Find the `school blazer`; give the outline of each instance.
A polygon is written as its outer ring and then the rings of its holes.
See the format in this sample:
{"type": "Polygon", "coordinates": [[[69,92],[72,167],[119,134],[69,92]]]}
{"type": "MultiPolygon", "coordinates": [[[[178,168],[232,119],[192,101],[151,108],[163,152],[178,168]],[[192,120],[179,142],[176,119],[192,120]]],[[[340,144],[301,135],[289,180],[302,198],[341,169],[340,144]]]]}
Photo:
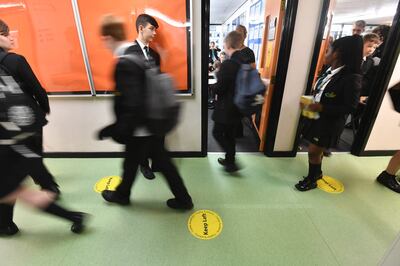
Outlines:
{"type": "MultiPolygon", "coordinates": [[[[10,73],[17,81],[22,83],[21,89],[28,95],[34,99],[45,113],[49,113],[50,109],[49,102],[47,94],[45,90],[41,85],[24,56],[17,54],[13,53],[9,53],[4,59],[2,63],[8,70],[10,73]]],[[[6,52],[0,48],[1,54],[6,52]]]]}
{"type": "MultiPolygon", "coordinates": [[[[125,54],[135,54],[143,58],[143,60],[146,60],[145,56],[138,42],[137,43],[136,39],[132,46],[128,47],[125,52],[125,54]]],[[[160,66],[160,57],[158,53],[150,47],[149,46],[149,51],[150,55],[154,60],[155,64],[158,66],[160,66]]]]}
{"type": "Polygon", "coordinates": [[[236,79],[240,66],[240,62],[242,62],[242,59],[240,51],[235,51],[232,55],[231,59],[225,60],[221,65],[220,69],[217,73],[217,82],[215,85],[215,91],[217,98],[212,118],[215,122],[225,124],[233,124],[238,123],[241,118],[241,114],[235,105],[233,101],[235,91],[235,87],[236,79]]]}
{"type": "Polygon", "coordinates": [[[362,75],[351,73],[345,67],[337,74],[330,81],[325,88],[321,97],[320,103],[322,106],[322,110],[320,113],[320,117],[318,120],[314,120],[319,126],[320,130],[326,131],[330,131],[333,133],[341,129],[345,122],[347,115],[354,112],[358,105],[362,81],[362,75]]]}

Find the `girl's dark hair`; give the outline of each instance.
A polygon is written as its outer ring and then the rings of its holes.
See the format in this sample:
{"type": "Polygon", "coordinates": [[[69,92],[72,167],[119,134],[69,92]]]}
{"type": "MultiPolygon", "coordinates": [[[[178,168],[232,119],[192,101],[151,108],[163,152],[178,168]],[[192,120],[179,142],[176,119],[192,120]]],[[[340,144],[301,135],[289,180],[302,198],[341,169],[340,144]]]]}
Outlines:
{"type": "Polygon", "coordinates": [[[338,52],[340,61],[344,66],[345,64],[348,72],[354,73],[361,74],[361,67],[363,55],[363,40],[361,36],[357,35],[348,36],[338,39],[332,43],[333,52],[338,52]]]}

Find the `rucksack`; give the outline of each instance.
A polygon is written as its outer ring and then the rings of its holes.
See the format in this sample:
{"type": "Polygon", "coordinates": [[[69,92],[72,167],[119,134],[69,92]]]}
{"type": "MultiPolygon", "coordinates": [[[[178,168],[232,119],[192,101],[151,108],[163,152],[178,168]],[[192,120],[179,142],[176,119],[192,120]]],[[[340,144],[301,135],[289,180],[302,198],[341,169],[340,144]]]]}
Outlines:
{"type": "Polygon", "coordinates": [[[266,90],[266,87],[262,81],[259,74],[257,70],[253,68],[250,64],[241,64],[237,76],[235,86],[234,103],[241,113],[247,116],[257,113],[261,108],[264,102],[264,94],[266,90]]]}
{"type": "Polygon", "coordinates": [[[8,54],[6,53],[0,53],[0,145],[11,145],[16,144],[33,135],[41,129],[45,125],[46,121],[44,112],[35,101],[34,99],[25,93],[21,88],[22,84],[16,81],[5,66],[2,63],[5,58],[8,54]]]}
{"type": "Polygon", "coordinates": [[[122,57],[132,61],[144,70],[145,76],[145,108],[146,112],[145,123],[146,126],[153,135],[164,136],[178,125],[180,109],[180,104],[177,100],[175,93],[175,89],[172,78],[167,73],[161,73],[158,67],[151,63],[145,62],[139,56],[132,54],[127,54],[122,57]]]}

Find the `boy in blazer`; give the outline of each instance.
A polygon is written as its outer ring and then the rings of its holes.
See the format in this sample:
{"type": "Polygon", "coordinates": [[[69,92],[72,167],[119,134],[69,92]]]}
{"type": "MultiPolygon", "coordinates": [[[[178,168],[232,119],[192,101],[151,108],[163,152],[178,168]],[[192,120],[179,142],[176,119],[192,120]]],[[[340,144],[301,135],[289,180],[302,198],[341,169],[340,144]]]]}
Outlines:
{"type": "MultiPolygon", "coordinates": [[[[123,175],[122,182],[114,191],[106,190],[102,192],[102,196],[106,201],[124,205],[130,204],[130,199],[131,188],[135,180],[138,166],[149,157],[157,163],[160,171],[165,177],[174,197],[166,202],[167,206],[174,209],[188,210],[193,208],[192,200],[175,166],[172,162],[164,146],[163,138],[155,136],[146,128],[145,99],[146,94],[145,87],[145,73],[143,68],[122,55],[126,54],[125,48],[129,46],[126,39],[123,22],[114,16],[108,16],[103,19],[101,27],[101,34],[105,45],[118,59],[115,69],[114,76],[116,87],[116,94],[114,102],[114,110],[116,117],[116,123],[100,131],[99,139],[110,136],[125,144],[125,153],[123,165],[123,175]]],[[[151,60],[152,53],[148,47],[149,42],[155,37],[158,24],[154,18],[146,14],[140,14],[136,21],[136,27],[138,34],[137,44],[129,48],[131,53],[135,53],[144,60],[151,60]]]]}
{"type": "MultiPolygon", "coordinates": [[[[347,115],[355,111],[359,101],[362,77],[360,73],[360,68],[362,60],[363,48],[363,39],[358,35],[354,35],[341,38],[335,41],[329,49],[325,56],[325,64],[330,66],[322,76],[316,82],[314,92],[314,103],[308,106],[308,110],[319,113],[319,119],[306,119],[302,135],[310,144],[308,148],[309,164],[309,171],[307,176],[294,186],[300,191],[306,191],[317,187],[317,180],[322,178],[321,164],[322,165],[323,152],[331,147],[335,142],[344,126],[347,115]]],[[[302,109],[306,106],[301,105],[302,109]]]]}
{"type": "MultiPolygon", "coordinates": [[[[126,49],[123,54],[133,54],[137,55],[145,60],[151,62],[149,63],[154,64],[159,67],[160,65],[160,57],[158,53],[154,50],[147,44],[146,44],[139,38],[135,40],[133,44],[126,48],[126,49]]],[[[147,158],[142,161],[140,165],[140,170],[145,178],[151,180],[155,178],[155,176],[153,172],[154,170],[158,171],[157,163],[156,162],[152,162],[152,167],[149,166],[149,161],[147,158]]],[[[164,143],[164,138],[162,138],[162,142],[164,143]]]]}
{"type": "Polygon", "coordinates": [[[235,138],[237,126],[240,123],[241,115],[233,101],[235,90],[236,77],[243,59],[240,50],[242,43],[242,35],[236,31],[231,31],[226,37],[224,43],[224,51],[229,55],[230,59],[225,60],[221,65],[220,69],[217,73],[217,82],[215,86],[215,94],[217,95],[217,99],[215,103],[215,108],[212,117],[214,121],[213,135],[217,142],[225,150],[225,158],[218,158],[218,162],[222,165],[227,172],[234,172],[239,170],[235,160],[235,147],[236,143],[235,138]]]}

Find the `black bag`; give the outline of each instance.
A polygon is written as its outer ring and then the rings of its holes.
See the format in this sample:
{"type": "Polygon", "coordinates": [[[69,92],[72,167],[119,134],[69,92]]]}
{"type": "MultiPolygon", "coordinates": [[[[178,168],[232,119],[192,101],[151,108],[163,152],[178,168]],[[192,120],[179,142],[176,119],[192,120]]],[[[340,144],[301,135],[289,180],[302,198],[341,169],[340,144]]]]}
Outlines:
{"type": "Polygon", "coordinates": [[[397,83],[397,84],[389,89],[389,93],[392,100],[393,104],[395,110],[400,113],[400,83],[397,83]]]}
{"type": "Polygon", "coordinates": [[[5,58],[8,54],[6,53],[0,53],[0,144],[5,145],[10,145],[18,143],[40,131],[46,122],[44,111],[40,107],[33,98],[26,94],[21,88],[22,84],[16,81],[5,66],[2,63],[5,58]]]}

